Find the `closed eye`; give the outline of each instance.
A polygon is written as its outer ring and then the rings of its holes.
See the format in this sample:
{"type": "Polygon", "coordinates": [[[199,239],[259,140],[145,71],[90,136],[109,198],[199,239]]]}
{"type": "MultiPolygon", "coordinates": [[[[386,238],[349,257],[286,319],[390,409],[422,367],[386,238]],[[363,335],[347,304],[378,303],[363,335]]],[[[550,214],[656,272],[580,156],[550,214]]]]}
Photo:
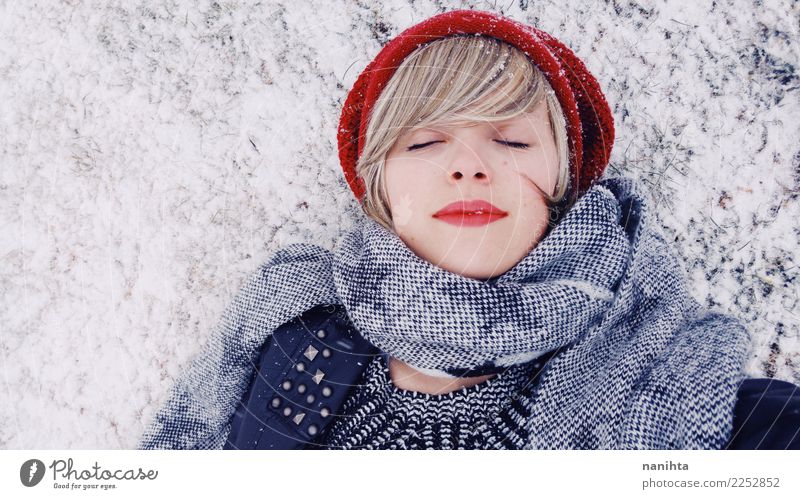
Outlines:
{"type": "Polygon", "coordinates": [[[496,141],[498,142],[507,145],[511,147],[522,149],[525,149],[529,147],[529,144],[527,144],[516,142],[500,141],[496,141]]]}
{"type": "MultiPolygon", "coordinates": [[[[497,140],[496,142],[506,145],[510,147],[521,149],[525,149],[529,147],[529,144],[514,142],[497,140]]],[[[424,143],[415,144],[408,147],[407,150],[410,151],[414,150],[421,149],[429,145],[437,143],[442,141],[432,141],[424,143]]]]}
{"type": "Polygon", "coordinates": [[[410,151],[423,148],[431,144],[433,144],[442,141],[432,141],[428,142],[419,144],[415,144],[408,147],[407,150],[410,151]]]}

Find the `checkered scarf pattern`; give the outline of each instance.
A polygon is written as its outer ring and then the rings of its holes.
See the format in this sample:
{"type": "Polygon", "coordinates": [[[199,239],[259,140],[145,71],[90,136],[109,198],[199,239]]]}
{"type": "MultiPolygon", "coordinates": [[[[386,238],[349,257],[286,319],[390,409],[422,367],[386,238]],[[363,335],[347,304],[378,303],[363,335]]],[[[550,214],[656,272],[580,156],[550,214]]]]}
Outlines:
{"type": "Polygon", "coordinates": [[[509,271],[489,280],[472,279],[444,270],[416,256],[397,235],[369,219],[345,236],[333,253],[310,243],[292,244],[278,251],[239,292],[202,352],[183,374],[142,439],[140,448],[222,448],[229,429],[229,421],[250,380],[260,348],[274,329],[317,304],[342,303],[356,327],[373,345],[421,370],[446,375],[471,375],[498,371],[556,349],[531,397],[520,401],[529,415],[524,429],[529,448],[720,448],[729,440],[736,394],[751,341],[747,329],[733,317],[704,310],[688,292],[682,267],[660,233],[645,197],[633,180],[615,176],[598,181],[576,203],[546,237],[509,271]]]}
{"type": "Polygon", "coordinates": [[[333,277],[339,296],[351,319],[365,338],[382,350],[424,372],[441,376],[466,376],[501,372],[509,366],[535,358],[552,349],[572,343],[600,320],[613,301],[616,288],[627,266],[631,245],[620,223],[620,209],[614,196],[606,188],[598,187],[588,192],[566,215],[564,219],[510,271],[498,279],[478,280],[447,271],[417,256],[396,234],[370,219],[357,230],[344,237],[333,264],[333,277]]]}

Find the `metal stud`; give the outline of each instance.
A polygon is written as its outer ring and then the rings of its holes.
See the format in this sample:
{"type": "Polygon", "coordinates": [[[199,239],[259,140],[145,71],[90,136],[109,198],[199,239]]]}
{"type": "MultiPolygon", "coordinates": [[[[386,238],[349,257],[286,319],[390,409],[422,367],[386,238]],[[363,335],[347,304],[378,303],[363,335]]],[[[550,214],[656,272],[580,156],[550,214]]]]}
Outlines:
{"type": "Polygon", "coordinates": [[[305,350],[304,355],[308,360],[313,361],[318,352],[318,351],[313,345],[309,345],[307,349],[305,350]]]}
{"type": "Polygon", "coordinates": [[[303,419],[306,413],[300,412],[293,418],[293,422],[297,425],[299,425],[303,419]]]}
{"type": "Polygon", "coordinates": [[[278,397],[274,397],[271,402],[271,406],[274,408],[276,408],[280,407],[281,403],[281,399],[278,397]]]}
{"type": "Polygon", "coordinates": [[[306,386],[303,384],[299,384],[297,388],[298,393],[303,394],[306,390],[306,386]]]}
{"type": "Polygon", "coordinates": [[[287,391],[291,389],[292,385],[291,381],[289,380],[285,380],[282,384],[282,388],[287,391]]]}
{"type": "Polygon", "coordinates": [[[313,425],[309,425],[308,430],[309,435],[313,436],[314,434],[315,436],[318,430],[316,426],[316,425],[311,424],[313,425]]]}
{"type": "Polygon", "coordinates": [[[317,385],[321,382],[325,375],[325,373],[319,369],[318,368],[315,374],[312,378],[317,385]]]}
{"type": "Polygon", "coordinates": [[[326,348],[324,348],[322,352],[323,357],[327,358],[331,356],[331,353],[330,349],[326,348]]]}
{"type": "Polygon", "coordinates": [[[312,394],[308,394],[306,398],[306,402],[309,404],[311,404],[314,402],[315,398],[316,397],[312,394]]]}
{"type": "Polygon", "coordinates": [[[319,329],[317,333],[317,337],[321,339],[325,337],[326,335],[326,331],[323,329],[319,329]]]}
{"type": "Polygon", "coordinates": [[[305,366],[303,362],[298,362],[295,367],[298,372],[302,372],[305,370],[305,366]]]}
{"type": "Polygon", "coordinates": [[[323,386],[322,392],[323,396],[327,397],[331,395],[332,391],[330,387],[326,386],[324,388],[323,386]]]}
{"type": "Polygon", "coordinates": [[[286,417],[290,416],[292,411],[290,407],[286,406],[288,407],[284,408],[283,413],[286,417]]]}
{"type": "Polygon", "coordinates": [[[320,411],[320,415],[322,418],[326,418],[330,414],[330,410],[326,407],[322,407],[320,411]]]}

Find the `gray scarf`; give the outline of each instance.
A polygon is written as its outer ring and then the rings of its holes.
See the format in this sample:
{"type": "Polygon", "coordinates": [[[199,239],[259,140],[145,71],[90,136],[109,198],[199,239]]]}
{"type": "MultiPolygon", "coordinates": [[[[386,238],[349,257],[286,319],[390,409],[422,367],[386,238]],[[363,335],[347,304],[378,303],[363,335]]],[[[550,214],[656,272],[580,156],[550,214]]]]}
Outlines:
{"type": "Polygon", "coordinates": [[[334,253],[310,244],[292,244],[278,251],[255,274],[227,310],[204,350],[184,373],[141,441],[140,448],[221,448],[228,434],[227,424],[250,379],[259,350],[274,329],[317,304],[341,303],[361,335],[383,351],[421,370],[445,376],[469,376],[497,372],[559,348],[530,398],[522,401],[530,411],[528,448],[721,448],[729,439],[736,396],[751,338],[744,326],[732,317],[703,310],[687,289],[682,268],[660,233],[643,194],[632,180],[618,177],[597,181],[552,230],[511,270],[493,279],[477,280],[449,272],[416,256],[397,235],[368,218],[343,238],[334,253]]]}

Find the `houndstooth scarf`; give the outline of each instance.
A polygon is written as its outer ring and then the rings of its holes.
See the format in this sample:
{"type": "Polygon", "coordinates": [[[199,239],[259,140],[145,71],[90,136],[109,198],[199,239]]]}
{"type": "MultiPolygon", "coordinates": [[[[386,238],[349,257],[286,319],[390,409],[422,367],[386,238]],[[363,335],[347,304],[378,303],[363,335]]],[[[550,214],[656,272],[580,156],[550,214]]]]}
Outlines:
{"type": "Polygon", "coordinates": [[[140,443],[140,448],[222,448],[229,428],[227,424],[250,379],[260,348],[274,329],[317,304],[341,303],[361,334],[380,349],[423,371],[452,377],[496,372],[556,350],[531,398],[521,401],[531,414],[526,427],[529,448],[720,448],[729,440],[733,409],[750,340],[747,330],[733,317],[703,310],[687,289],[682,268],[659,232],[645,197],[631,178],[605,178],[591,187],[537,245],[509,271],[489,280],[477,280],[444,270],[416,256],[397,235],[369,218],[344,237],[334,253],[309,243],[292,244],[278,251],[237,295],[202,352],[183,374],[140,443]]]}

